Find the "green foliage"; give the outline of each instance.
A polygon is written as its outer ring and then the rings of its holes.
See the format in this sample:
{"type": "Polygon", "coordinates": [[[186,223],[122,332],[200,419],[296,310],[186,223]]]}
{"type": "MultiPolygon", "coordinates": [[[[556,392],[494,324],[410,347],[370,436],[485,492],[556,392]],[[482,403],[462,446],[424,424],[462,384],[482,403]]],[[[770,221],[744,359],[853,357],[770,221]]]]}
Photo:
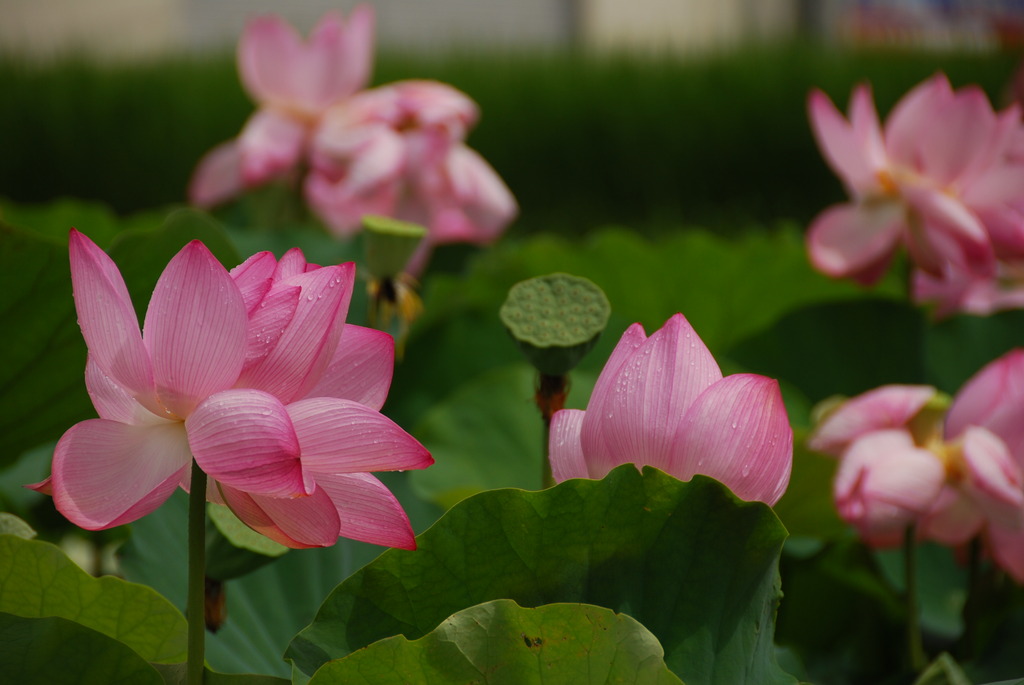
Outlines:
{"type": "Polygon", "coordinates": [[[25,539],[11,535],[0,535],[0,611],[26,618],[62,617],[123,643],[146,661],[168,663],[185,660],[185,619],[175,607],[151,588],[110,577],[93,578],[80,569],[57,547],[49,543],[25,539]]]}
{"type": "MultiPolygon", "coordinates": [[[[745,226],[787,216],[803,223],[843,193],[840,184],[827,169],[813,141],[805,113],[805,98],[812,87],[822,87],[843,108],[855,83],[870,80],[883,113],[911,86],[943,69],[957,86],[976,81],[999,103],[1018,57],[1014,54],[866,51],[852,54],[827,45],[764,46],[688,60],[593,56],[581,53],[550,53],[378,56],[374,82],[412,78],[435,78],[464,90],[479,103],[484,116],[469,140],[505,179],[523,208],[516,232],[554,231],[577,235],[597,224],[626,223],[654,233],[684,222],[732,232],[745,226]]],[[[12,60],[0,61],[0,146],[7,162],[0,170],[0,192],[22,201],[43,201],[67,195],[100,199],[123,213],[183,201],[191,172],[202,155],[215,145],[237,135],[253,107],[240,85],[233,56],[227,53],[189,59],[175,58],[147,63],[97,66],[69,60],[44,66],[28,66],[12,60]]]]}
{"type": "Polygon", "coordinates": [[[421,639],[410,642],[400,635],[377,642],[343,659],[327,663],[316,672],[309,685],[402,685],[407,683],[462,684],[483,677],[487,683],[515,685],[599,685],[616,683],[642,685],[669,685],[682,682],[665,666],[663,650],[654,635],[628,616],[585,604],[559,604],[525,609],[508,600],[497,600],[458,611],[421,639]]]}
{"type": "Polygon", "coordinates": [[[8,683],[44,683],[58,685],[164,685],[164,681],[155,669],[126,645],[103,634],[67,619],[59,617],[26,617],[0,612],[0,670],[8,683]]]}
{"type": "Polygon", "coordinates": [[[586,602],[631,615],[661,640],[669,667],[688,683],[794,683],[775,663],[772,629],[779,592],[777,560],[786,531],[763,503],[741,503],[720,484],[699,476],[686,485],[658,471],[625,465],[614,470],[603,481],[571,480],[545,491],[492,490],[460,502],[417,540],[417,551],[390,550],[346,580],[325,600],[314,622],[294,639],[286,655],[309,675],[328,660],[344,656],[377,640],[399,634],[411,639],[422,637],[455,612],[492,599],[510,599],[528,608],[558,602],[586,602]]]}

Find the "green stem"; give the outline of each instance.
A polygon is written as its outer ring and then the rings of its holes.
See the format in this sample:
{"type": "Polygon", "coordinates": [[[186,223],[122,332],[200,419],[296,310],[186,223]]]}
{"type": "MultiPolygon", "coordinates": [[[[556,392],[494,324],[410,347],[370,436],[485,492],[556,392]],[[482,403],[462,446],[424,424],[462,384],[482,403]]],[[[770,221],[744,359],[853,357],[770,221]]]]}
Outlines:
{"type": "Polygon", "coordinates": [[[205,588],[205,513],[207,477],[193,459],[190,489],[188,531],[188,587],[187,608],[188,630],[187,679],[188,685],[202,685],[204,678],[205,644],[204,592],[205,588]]]}
{"type": "Polygon", "coordinates": [[[920,628],[917,596],[916,551],[916,527],[912,525],[905,530],[904,545],[905,578],[907,613],[907,642],[911,668],[915,673],[919,673],[927,666],[920,628]]]}

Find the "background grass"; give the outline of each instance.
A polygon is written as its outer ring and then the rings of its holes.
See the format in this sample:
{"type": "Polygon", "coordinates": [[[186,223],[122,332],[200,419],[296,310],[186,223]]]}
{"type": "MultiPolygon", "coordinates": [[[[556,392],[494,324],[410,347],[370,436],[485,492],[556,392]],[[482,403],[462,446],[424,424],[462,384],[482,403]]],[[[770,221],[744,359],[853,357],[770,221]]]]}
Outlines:
{"type": "MultiPolygon", "coordinates": [[[[682,224],[701,225],[722,233],[786,218],[805,223],[826,204],[842,197],[842,187],[822,161],[811,136],[805,113],[806,94],[813,87],[822,87],[843,109],[854,83],[870,80],[883,114],[908,88],[942,69],[956,86],[977,82],[999,105],[1017,60],[1016,55],[888,52],[843,52],[806,44],[789,44],[683,61],[574,54],[455,54],[436,57],[385,55],[378,58],[375,84],[405,78],[436,78],[464,90],[479,102],[484,116],[469,140],[501,173],[523,206],[515,233],[550,231],[573,235],[602,224],[625,224],[649,234],[682,224]]],[[[188,178],[198,158],[211,147],[237,133],[253,107],[239,84],[232,54],[176,58],[130,66],[99,66],[71,58],[41,66],[0,58],[0,195],[19,202],[40,202],[63,196],[97,199],[124,213],[183,201],[188,178]]]]}

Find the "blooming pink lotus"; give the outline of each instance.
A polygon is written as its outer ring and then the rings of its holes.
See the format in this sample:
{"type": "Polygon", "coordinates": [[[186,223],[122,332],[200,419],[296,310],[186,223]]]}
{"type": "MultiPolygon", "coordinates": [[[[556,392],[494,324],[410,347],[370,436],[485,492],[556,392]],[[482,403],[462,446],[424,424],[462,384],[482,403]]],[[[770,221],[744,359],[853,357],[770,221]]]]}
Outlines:
{"type": "Polygon", "coordinates": [[[368,472],[426,467],[433,461],[423,446],[379,412],[392,377],[393,343],[388,335],[344,323],[355,277],[353,264],[322,267],[308,264],[297,249],[277,260],[269,253],[256,254],[229,274],[199,241],[190,242],[172,259],[156,284],[141,333],[125,284],[112,260],[83,234],[71,230],[70,257],[76,309],[88,350],[86,385],[100,418],[83,421],[67,431],[56,446],[51,479],[35,488],[52,493],[57,508],[77,526],[100,530],[132,521],[156,509],[179,485],[188,488],[192,458],[210,477],[208,499],[226,504],[249,526],[290,547],[328,546],[342,536],[384,545],[410,548],[415,546],[409,522],[396,498],[368,472]]]}
{"type": "Polygon", "coordinates": [[[963,386],[945,417],[936,400],[938,391],[928,386],[884,386],[851,399],[826,416],[808,441],[809,448],[841,458],[833,487],[839,514],[857,528],[864,540],[877,547],[898,545],[910,525],[917,525],[919,537],[953,545],[963,544],[980,533],[1001,542],[991,546],[994,557],[1020,579],[1024,579],[1024,431],[1019,426],[1019,414],[1024,405],[1024,352],[1016,352],[990,365],[963,386]],[[1016,571],[1007,559],[1016,554],[1016,571]]]}
{"type": "Polygon", "coordinates": [[[334,232],[347,237],[359,230],[363,216],[371,214],[387,216],[426,226],[430,231],[409,272],[417,272],[431,246],[450,242],[489,243],[495,240],[519,211],[510,191],[490,165],[462,141],[479,116],[476,104],[462,92],[439,82],[410,80],[398,82],[360,93],[328,111],[313,141],[312,168],[304,186],[308,203],[334,232]]]}
{"type": "Polygon", "coordinates": [[[945,76],[940,73],[910,91],[895,107],[882,129],[867,85],[854,89],[847,121],[821,91],[811,92],[808,109],[815,137],[828,163],[843,180],[852,201],[829,208],[814,220],[807,237],[810,258],[817,269],[833,277],[850,277],[866,285],[881,277],[898,245],[903,242],[917,267],[938,278],[947,267],[985,278],[994,272],[995,258],[1024,257],[1024,219],[1017,206],[1024,197],[1024,164],[1012,153],[1021,131],[1019,107],[1014,106],[996,114],[982,91],[972,86],[954,92],[945,76]]]}
{"type": "Polygon", "coordinates": [[[556,412],[552,419],[549,452],[555,481],[578,477],[601,478],[619,464],[651,465],[685,481],[700,473],[718,479],[744,500],[775,504],[787,488],[792,465],[792,433],[777,381],[759,375],[738,373],[724,378],[712,355],[682,314],[676,314],[660,329],[648,337],[639,323],[627,329],[601,372],[586,411],[566,409],[556,412]]]}
{"type": "Polygon", "coordinates": [[[238,47],[238,66],[243,86],[260,107],[246,124],[238,138],[216,147],[201,160],[190,183],[189,200],[197,206],[210,207],[234,197],[244,189],[259,186],[271,180],[286,177],[297,169],[306,152],[310,134],[327,108],[366,86],[370,77],[373,55],[374,14],[371,6],[361,5],[353,9],[347,24],[338,12],[327,13],[312,32],[308,43],[304,43],[298,33],[278,15],[256,17],[247,24],[238,47]]]}
{"type": "Polygon", "coordinates": [[[1005,261],[998,259],[993,276],[979,276],[950,269],[945,270],[941,277],[937,277],[915,268],[912,278],[912,295],[915,302],[934,304],[934,318],[941,319],[959,313],[986,316],[1000,310],[1024,308],[1024,260],[1005,261]]]}

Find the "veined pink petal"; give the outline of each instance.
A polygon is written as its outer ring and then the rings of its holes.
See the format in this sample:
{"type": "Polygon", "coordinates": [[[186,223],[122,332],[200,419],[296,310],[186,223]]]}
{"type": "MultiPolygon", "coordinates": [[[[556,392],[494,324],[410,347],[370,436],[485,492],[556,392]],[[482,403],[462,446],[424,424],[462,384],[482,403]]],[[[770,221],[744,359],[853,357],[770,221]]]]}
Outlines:
{"type": "Polygon", "coordinates": [[[90,356],[87,360],[85,376],[86,387],[93,405],[100,418],[136,425],[164,423],[165,419],[152,413],[115,381],[104,373],[90,356]]]}
{"type": "Polygon", "coordinates": [[[326,547],[336,543],[339,535],[339,521],[335,505],[324,491],[319,488],[307,497],[291,498],[274,498],[249,494],[221,483],[219,490],[225,502],[237,517],[254,530],[283,545],[294,548],[326,547]]]}
{"type": "Polygon", "coordinates": [[[157,400],[153,369],[126,286],[114,262],[86,236],[72,228],[69,235],[69,249],[71,274],[78,320],[91,358],[101,371],[134,398],[155,413],[164,413],[157,400]]]}
{"type": "Polygon", "coordinates": [[[317,475],[317,484],[335,504],[340,522],[340,536],[373,544],[404,549],[416,549],[414,534],[407,516],[396,498],[377,478],[366,472],[332,475],[317,475]]]}
{"type": "Polygon", "coordinates": [[[294,169],[303,154],[308,134],[307,126],[304,122],[279,111],[271,109],[260,109],[248,120],[238,139],[238,145],[241,164],[240,168],[243,183],[250,187],[261,185],[273,179],[281,177],[294,169]]]}
{"type": "Polygon", "coordinates": [[[231,140],[215,147],[202,158],[193,173],[188,186],[188,197],[191,204],[203,208],[209,208],[220,204],[239,195],[244,189],[241,167],[241,156],[237,140],[231,140]]]}
{"type": "Polygon", "coordinates": [[[308,264],[302,251],[297,248],[292,248],[285,253],[278,262],[273,276],[275,283],[279,283],[308,272],[308,264]]]}
{"type": "Polygon", "coordinates": [[[189,467],[192,459],[181,422],[164,421],[154,425],[137,426],[101,419],[93,419],[76,424],[64,434],[55,449],[51,484],[55,505],[62,514],[78,526],[91,530],[104,529],[133,521],[154,510],[170,496],[189,467]]]}
{"type": "Polygon", "coordinates": [[[749,501],[759,500],[773,506],[785,492],[792,468],[793,448],[793,435],[777,381],[756,374],[735,374],[724,378],[713,384],[697,397],[687,411],[676,432],[673,458],[667,472],[685,481],[697,474],[710,476],[725,484],[740,498],[749,501]]]}
{"type": "Polygon", "coordinates": [[[886,146],[891,158],[900,165],[918,171],[922,170],[921,148],[932,143],[934,138],[931,134],[936,124],[936,115],[953,101],[953,91],[944,74],[939,73],[915,87],[898,102],[887,118],[884,131],[886,146]]]}
{"type": "Polygon", "coordinates": [[[232,389],[214,394],[199,404],[185,422],[189,444],[198,464],[211,478],[249,493],[288,498],[304,495],[312,491],[312,481],[303,477],[299,442],[287,410],[277,398],[260,390],[232,389]]]}
{"type": "Polygon", "coordinates": [[[969,379],[957,394],[947,416],[945,429],[947,438],[953,439],[963,434],[970,425],[980,426],[988,429],[1001,438],[1018,464],[1024,469],[1024,422],[1021,418],[1024,407],[1024,349],[1013,350],[987,365],[969,379]]]}
{"type": "Polygon", "coordinates": [[[836,457],[840,457],[853,441],[873,431],[905,427],[938,392],[932,386],[908,385],[888,385],[864,393],[846,401],[822,421],[815,429],[806,443],[810,449],[836,457]]]}
{"type": "Polygon", "coordinates": [[[250,370],[263,363],[280,341],[292,320],[298,307],[301,294],[301,286],[276,286],[266,295],[255,310],[250,313],[244,364],[241,375],[244,379],[250,370]]]}
{"type": "Polygon", "coordinates": [[[164,405],[179,417],[186,418],[198,401],[218,391],[232,386],[240,373],[244,359],[247,324],[246,310],[242,295],[228,273],[200,241],[191,241],[172,259],[157,282],[145,317],[144,340],[152,358],[158,393],[164,405]]]}
{"type": "MultiPolygon", "coordinates": [[[[878,185],[875,175],[874,159],[869,159],[865,146],[865,142],[851,124],[847,122],[828,97],[821,90],[813,90],[808,97],[808,110],[813,132],[819,148],[832,169],[841,177],[851,194],[859,194],[878,185]]],[[[861,85],[855,92],[855,97],[863,99],[865,95],[858,96],[857,93],[864,93],[870,102],[870,91],[861,85]]],[[[857,109],[859,118],[863,118],[861,102],[857,109]]]]}
{"type": "Polygon", "coordinates": [[[251,315],[271,288],[273,275],[277,267],[277,261],[273,254],[267,251],[263,251],[252,255],[241,264],[231,269],[229,273],[242,295],[247,312],[251,315]]]}
{"type": "Polygon", "coordinates": [[[281,282],[281,286],[298,286],[302,288],[294,316],[276,344],[262,361],[245,369],[238,381],[238,386],[257,388],[273,394],[284,402],[303,396],[319,381],[334,353],[341,335],[351,296],[354,277],[354,264],[347,264],[325,267],[290,277],[281,282]]]}
{"type": "Polygon", "coordinates": [[[394,338],[385,332],[352,324],[345,324],[341,337],[329,364],[317,384],[306,393],[306,397],[332,397],[354,401],[379,411],[385,402],[392,378],[394,365],[394,338]]]}
{"type": "Polygon", "coordinates": [[[657,331],[649,337],[612,372],[608,363],[595,387],[582,425],[581,440],[592,473],[605,473],[618,464],[631,462],[648,465],[670,472],[672,450],[678,425],[684,413],[700,393],[722,378],[721,372],[710,352],[682,314],[675,314],[657,331]]]}
{"type": "Polygon", "coordinates": [[[1015,463],[1006,446],[999,438],[985,428],[970,426],[964,432],[963,455],[968,474],[964,485],[988,519],[1006,528],[1017,529],[1024,527],[1024,476],[1020,467],[1015,463]]]}
{"type": "Polygon", "coordinates": [[[832,277],[852,277],[867,286],[881,276],[880,264],[883,268],[891,258],[905,227],[905,213],[901,204],[894,201],[876,201],[832,206],[816,217],[807,234],[808,255],[815,268],[832,277]]]}
{"type": "Polygon", "coordinates": [[[296,432],[301,450],[303,467],[319,482],[320,475],[359,472],[402,470],[424,468],[433,463],[433,458],[421,444],[391,420],[375,410],[353,401],[327,397],[315,397],[290,403],[286,408],[296,432]]]}
{"type": "Polygon", "coordinates": [[[571,478],[587,478],[591,476],[588,470],[588,463],[583,452],[580,438],[582,425],[585,412],[581,410],[565,409],[557,411],[552,417],[550,429],[548,455],[554,480],[558,483],[571,478]]]}
{"type": "Polygon", "coordinates": [[[839,514],[857,529],[866,540],[874,544],[890,540],[929,511],[936,501],[945,481],[945,469],[936,455],[915,445],[909,433],[902,430],[891,429],[873,432],[853,442],[840,462],[834,484],[834,493],[839,514]]]}

